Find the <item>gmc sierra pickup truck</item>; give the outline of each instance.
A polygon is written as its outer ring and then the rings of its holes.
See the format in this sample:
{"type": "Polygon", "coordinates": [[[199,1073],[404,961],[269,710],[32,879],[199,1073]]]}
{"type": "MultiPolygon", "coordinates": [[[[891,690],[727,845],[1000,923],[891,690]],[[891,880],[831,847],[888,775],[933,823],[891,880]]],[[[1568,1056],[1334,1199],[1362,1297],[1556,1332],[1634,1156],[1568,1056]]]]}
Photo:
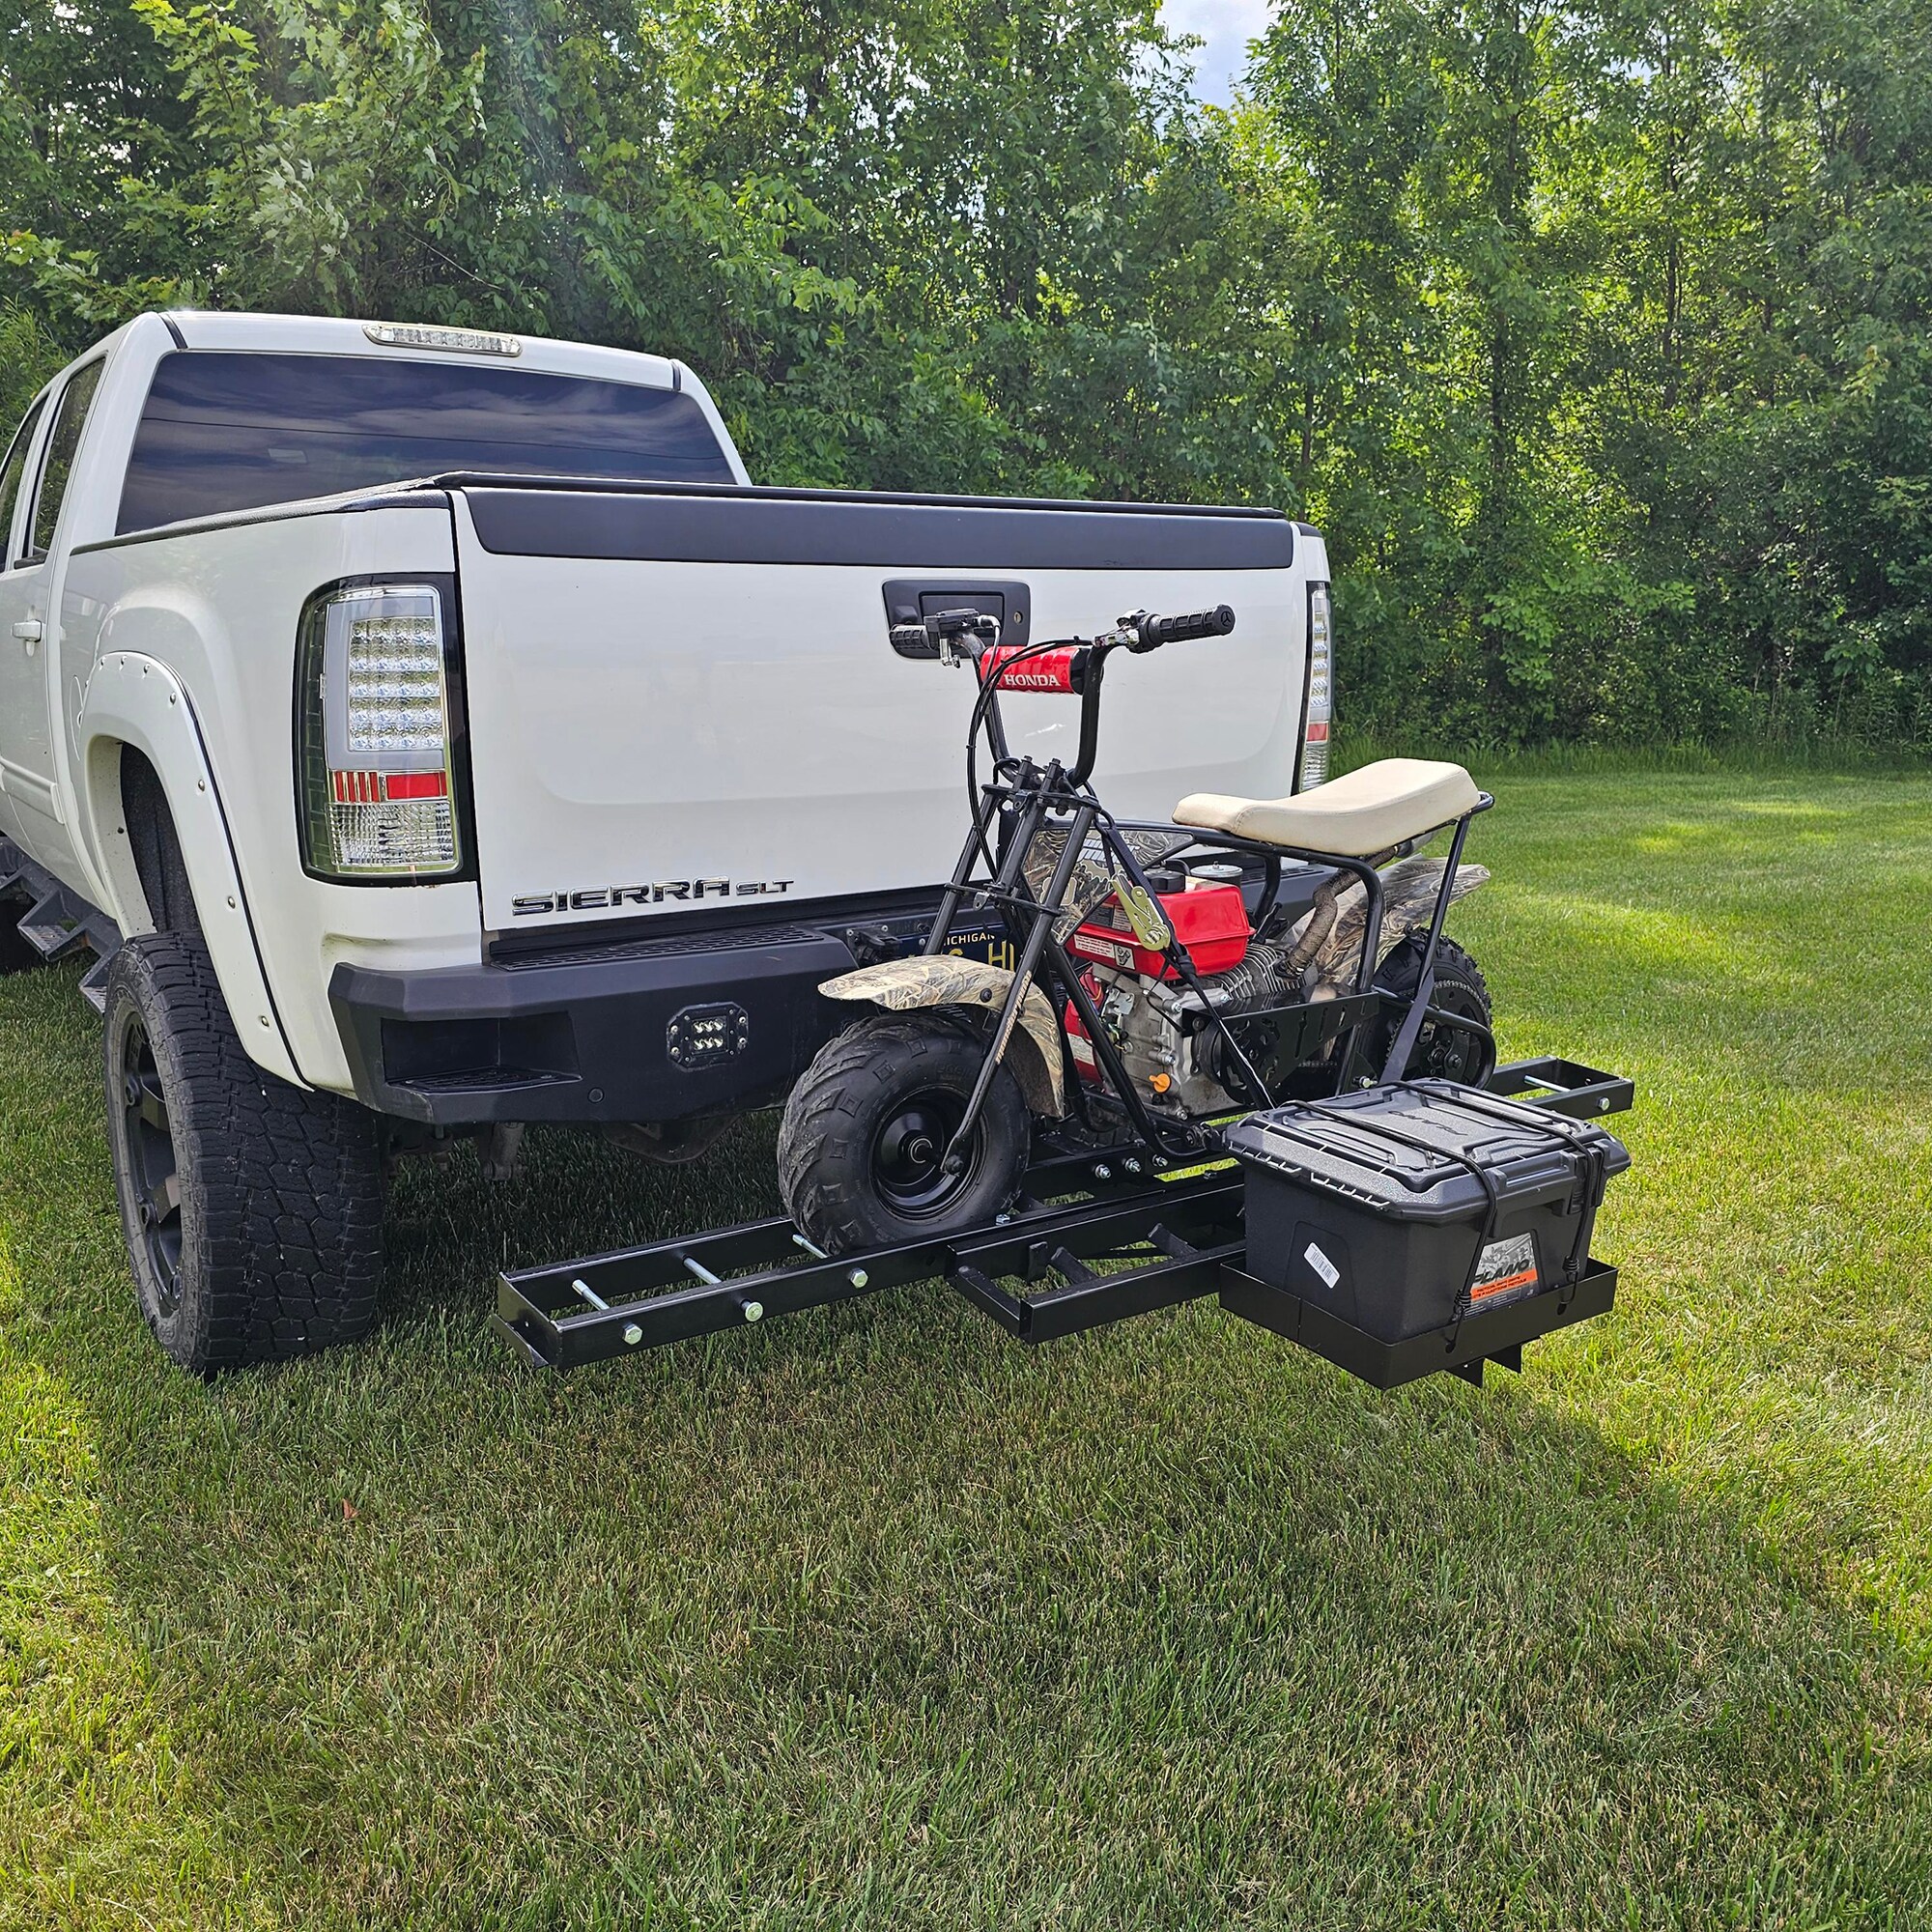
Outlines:
{"type": "MultiPolygon", "coordinates": [[[[703,384],[677,361],[533,338],[396,324],[186,312],[141,316],[87,353],[36,398],[0,467],[0,850],[8,969],[92,951],[80,988],[104,1015],[109,1147],[141,1311],[171,1357],[197,1372],[301,1353],[365,1331],[377,1308],[385,1163],[415,1147],[469,1134],[501,1165],[526,1122],[601,1127],[646,1154],[689,1153],[722,1120],[777,1101],[848,1015],[817,990],[828,977],[913,943],[956,856],[971,688],[905,656],[906,626],[955,608],[991,617],[1004,643],[1087,632],[1136,607],[1191,611],[1238,593],[1240,629],[1203,657],[1154,659],[1115,698],[1100,778],[1119,808],[1164,817],[1184,792],[1282,794],[1321,780],[1328,736],[1328,569],[1320,534],[1274,512],[753,488],[703,384]]],[[[1064,705],[1019,692],[1009,704],[1015,750],[1053,756],[1074,726],[1064,705]]],[[[957,946],[997,955],[1001,933],[965,919],[957,946]]]]}

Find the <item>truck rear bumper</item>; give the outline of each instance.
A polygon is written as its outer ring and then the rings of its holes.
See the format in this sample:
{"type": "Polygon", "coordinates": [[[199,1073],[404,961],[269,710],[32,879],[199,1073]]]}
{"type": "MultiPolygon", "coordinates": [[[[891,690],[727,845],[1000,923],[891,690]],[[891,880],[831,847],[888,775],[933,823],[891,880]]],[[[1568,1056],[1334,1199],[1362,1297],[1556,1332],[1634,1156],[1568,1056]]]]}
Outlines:
{"type": "Polygon", "coordinates": [[[817,994],[818,985],[855,963],[839,924],[756,927],[578,944],[504,956],[472,966],[409,972],[338,964],[328,989],[358,1099],[383,1114],[443,1127],[512,1122],[668,1122],[719,1111],[740,1111],[779,1099],[824,1041],[852,1015],[817,994]]]}

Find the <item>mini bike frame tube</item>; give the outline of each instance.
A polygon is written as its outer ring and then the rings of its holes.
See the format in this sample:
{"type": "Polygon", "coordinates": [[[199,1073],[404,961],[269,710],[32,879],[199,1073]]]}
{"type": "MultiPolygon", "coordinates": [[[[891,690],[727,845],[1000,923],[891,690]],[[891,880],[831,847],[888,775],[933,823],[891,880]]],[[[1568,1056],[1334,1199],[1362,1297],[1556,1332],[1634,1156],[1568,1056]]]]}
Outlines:
{"type": "MultiPolygon", "coordinates": [[[[1207,991],[1184,947],[1179,941],[1170,926],[1170,938],[1164,953],[1185,985],[1202,999],[1208,1017],[1255,1088],[1264,1097],[1264,1104],[1273,1104],[1267,1088],[1223,1018],[1207,1003],[1207,991]]],[[[1102,824],[1101,836],[1133,883],[1153,904],[1159,901],[1139,862],[1118,827],[1110,819],[1102,824]]]]}
{"type": "MultiPolygon", "coordinates": [[[[1065,842],[1045,894],[1033,909],[1031,925],[1017,960],[989,1052],[981,1065],[964,1115],[947,1151],[944,1164],[954,1172],[974,1132],[1005,1053],[1022,1003],[1096,814],[1095,807],[1082,804],[1073,814],[1065,842]]],[[[1036,795],[1026,820],[1016,829],[1009,865],[1001,869],[1019,872],[1044,811],[1043,802],[1036,795]]]]}
{"type": "MultiPolygon", "coordinates": [[[[994,895],[1011,891],[1045,808],[1037,793],[1029,793],[1017,821],[1005,829],[1001,836],[1006,842],[993,877],[980,890],[994,895]]],[[[977,824],[970,833],[952,879],[942,896],[941,904],[922,951],[927,956],[942,952],[950,937],[952,924],[962,897],[970,888],[974,861],[981,846],[980,829],[977,824]]],[[[1009,790],[989,784],[981,789],[988,799],[1009,790]]]]}
{"type": "MultiPolygon", "coordinates": [[[[1383,895],[1379,873],[1373,865],[1362,859],[1309,849],[1260,843],[1229,835],[1203,833],[1194,842],[1205,849],[1250,853],[1278,867],[1284,857],[1300,860],[1327,869],[1349,872],[1364,886],[1367,906],[1363,952],[1357,970],[1355,992],[1366,993],[1372,989],[1383,916],[1383,895]]],[[[1153,831],[1167,833],[1190,828],[1142,821],[1119,822],[1120,831],[1153,831]]]]}
{"type": "MultiPolygon", "coordinates": [[[[977,855],[980,843],[980,832],[977,823],[970,832],[951,879],[942,895],[941,903],[923,950],[924,954],[933,955],[942,952],[948,938],[977,855]]],[[[989,793],[995,788],[988,786],[983,789],[989,793]]]]}
{"type": "MultiPolygon", "coordinates": [[[[1175,1152],[1161,1141],[1159,1129],[1133,1084],[1111,1039],[1107,1037],[1101,1017],[1064,947],[1056,942],[1047,952],[1054,972],[1073,1007],[1115,1093],[1126,1108],[1135,1128],[1147,1146],[1165,1156],[1175,1152]]],[[[1063,1022],[1063,1040],[1066,1034],[1063,1022]]]]}
{"type": "Polygon", "coordinates": [[[1464,815],[1457,824],[1434,911],[1414,993],[1378,1077],[1385,1083],[1400,1078],[1418,1037],[1433,995],[1437,949],[1453,894],[1462,855],[1473,813],[1464,815]]]}
{"type": "MultiPolygon", "coordinates": [[[[1355,976],[1355,993],[1365,995],[1373,990],[1385,905],[1381,878],[1375,867],[1363,859],[1302,848],[1263,844],[1234,837],[1208,834],[1195,841],[1206,849],[1252,853],[1277,867],[1284,857],[1301,860],[1329,870],[1349,872],[1362,884],[1367,904],[1362,949],[1355,976]]],[[[1338,1077],[1340,1084],[1346,1086],[1366,1022],[1359,1022],[1349,1032],[1338,1077]]],[[[1173,831],[1175,827],[1132,820],[1118,829],[1124,830],[1173,831]]]]}

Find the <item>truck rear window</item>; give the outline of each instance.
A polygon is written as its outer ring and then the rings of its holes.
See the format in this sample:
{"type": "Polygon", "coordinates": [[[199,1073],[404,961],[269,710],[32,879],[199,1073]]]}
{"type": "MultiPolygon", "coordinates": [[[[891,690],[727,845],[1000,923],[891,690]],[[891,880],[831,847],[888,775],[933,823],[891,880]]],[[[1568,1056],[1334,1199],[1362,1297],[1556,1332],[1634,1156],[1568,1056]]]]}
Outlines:
{"type": "Polygon", "coordinates": [[[142,414],[124,485],[117,528],[123,534],[186,519],[225,514],[456,470],[656,481],[732,482],[732,471],[699,406],[684,392],[528,371],[348,355],[202,351],[171,354],[158,364],[142,414]]]}

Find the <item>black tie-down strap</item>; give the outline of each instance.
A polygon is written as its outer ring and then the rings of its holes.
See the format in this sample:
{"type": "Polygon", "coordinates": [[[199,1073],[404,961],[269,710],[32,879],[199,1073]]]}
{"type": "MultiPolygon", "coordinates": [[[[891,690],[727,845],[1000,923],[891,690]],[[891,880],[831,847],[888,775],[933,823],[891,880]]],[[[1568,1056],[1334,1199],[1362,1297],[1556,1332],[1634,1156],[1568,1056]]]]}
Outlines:
{"type": "MultiPolygon", "coordinates": [[[[1581,1158],[1584,1202],[1600,1202],[1606,1190],[1608,1175],[1602,1130],[1552,1113],[1532,1121],[1523,1119],[1531,1110],[1472,1089],[1456,1093],[1457,1101],[1490,1117],[1515,1124],[1530,1124],[1553,1134],[1581,1158]]],[[[1577,1234],[1565,1264],[1559,1309],[1566,1307],[1587,1265],[1587,1244],[1591,1229],[1591,1214],[1584,1212],[1578,1214],[1577,1234]]]]}

